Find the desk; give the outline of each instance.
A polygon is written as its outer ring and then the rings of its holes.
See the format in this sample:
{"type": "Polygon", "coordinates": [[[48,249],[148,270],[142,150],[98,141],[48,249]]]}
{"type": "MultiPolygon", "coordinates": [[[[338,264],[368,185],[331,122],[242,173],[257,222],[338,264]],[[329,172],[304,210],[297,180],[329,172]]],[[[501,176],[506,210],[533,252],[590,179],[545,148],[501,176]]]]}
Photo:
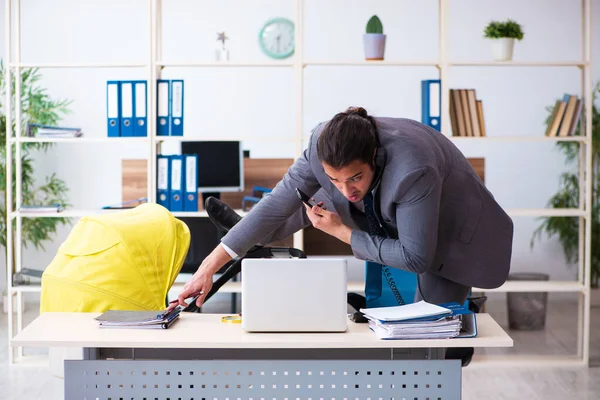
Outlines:
{"type": "Polygon", "coordinates": [[[461,399],[461,365],[459,360],[443,360],[446,347],[510,347],[514,342],[488,314],[477,314],[479,336],[475,338],[436,340],[378,340],[366,325],[350,322],[346,333],[249,333],[242,331],[240,324],[221,323],[221,315],[185,313],[169,330],[118,329],[100,329],[93,319],[99,313],[44,313],[14,337],[10,345],[32,347],[84,347],[84,360],[65,360],[65,399],[99,398],[172,399],[232,399],[365,399],[369,398],[422,399],[461,399]]]}

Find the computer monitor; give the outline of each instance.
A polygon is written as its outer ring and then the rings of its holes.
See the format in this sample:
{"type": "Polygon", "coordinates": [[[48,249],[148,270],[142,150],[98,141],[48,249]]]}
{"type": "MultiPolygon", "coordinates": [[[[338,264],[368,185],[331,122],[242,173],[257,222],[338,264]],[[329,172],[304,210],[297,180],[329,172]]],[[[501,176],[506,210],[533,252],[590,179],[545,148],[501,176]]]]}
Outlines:
{"type": "Polygon", "coordinates": [[[198,183],[198,191],[202,193],[242,192],[244,189],[243,150],[241,141],[185,141],[181,143],[181,154],[196,154],[198,157],[197,169],[198,183]]]}

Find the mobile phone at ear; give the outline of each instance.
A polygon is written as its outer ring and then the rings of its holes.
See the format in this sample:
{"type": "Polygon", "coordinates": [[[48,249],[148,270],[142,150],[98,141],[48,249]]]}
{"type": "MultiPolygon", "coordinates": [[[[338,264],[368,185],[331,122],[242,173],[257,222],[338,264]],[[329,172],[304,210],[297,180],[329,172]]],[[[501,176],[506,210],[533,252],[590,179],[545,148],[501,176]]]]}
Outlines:
{"type": "Polygon", "coordinates": [[[310,197],[300,190],[301,189],[295,188],[296,192],[301,201],[310,207],[316,206],[317,205],[310,197]]]}

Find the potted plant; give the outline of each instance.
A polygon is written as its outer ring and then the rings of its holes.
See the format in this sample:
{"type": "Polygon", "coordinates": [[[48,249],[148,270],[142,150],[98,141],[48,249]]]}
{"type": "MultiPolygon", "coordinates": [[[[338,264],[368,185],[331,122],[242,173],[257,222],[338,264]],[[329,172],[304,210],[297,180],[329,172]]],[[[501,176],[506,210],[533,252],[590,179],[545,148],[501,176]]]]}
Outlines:
{"type": "MultiPolygon", "coordinates": [[[[37,123],[47,125],[55,125],[60,119],[61,115],[68,113],[69,101],[63,100],[56,101],[51,99],[44,88],[39,85],[40,75],[37,69],[23,69],[21,76],[21,95],[22,121],[21,132],[25,133],[27,123],[37,123]]],[[[44,183],[40,185],[36,184],[34,166],[33,153],[37,151],[46,151],[54,144],[38,142],[27,142],[22,144],[21,161],[22,196],[23,204],[43,204],[60,203],[67,206],[67,195],[68,189],[65,183],[54,175],[47,176],[44,183]]],[[[6,156],[6,111],[5,96],[7,88],[4,66],[0,60],[0,189],[3,199],[0,203],[0,246],[6,249],[7,243],[7,223],[6,156]]],[[[23,218],[21,230],[22,243],[25,248],[32,244],[36,249],[44,249],[43,243],[50,240],[56,231],[58,226],[68,224],[69,218],[23,218]]],[[[14,184],[16,180],[16,159],[15,146],[11,146],[12,152],[12,180],[13,184],[12,193],[12,209],[15,210],[16,188],[14,184]]],[[[11,75],[13,100],[12,109],[12,133],[16,131],[15,120],[15,92],[16,88],[15,75],[11,75]]],[[[14,276],[15,268],[13,256],[13,265],[7,265],[10,276],[14,276]]],[[[12,234],[14,239],[16,234],[15,223],[12,227],[12,234]]],[[[13,254],[15,254],[15,241],[12,240],[13,254]]]]}
{"type": "Polygon", "coordinates": [[[375,14],[369,20],[366,26],[366,32],[364,36],[364,51],[366,60],[383,60],[384,58],[386,40],[386,36],[383,32],[383,27],[380,19],[375,14]]]}
{"type": "MultiPolygon", "coordinates": [[[[600,281],[600,246],[594,245],[600,238],[600,176],[598,172],[600,168],[600,112],[594,103],[598,94],[600,94],[600,83],[597,83],[592,93],[592,186],[591,217],[590,221],[591,227],[591,278],[590,287],[598,289],[600,281]]],[[[579,143],[572,141],[561,141],[556,143],[556,147],[565,154],[567,164],[572,166],[571,171],[561,174],[560,185],[558,192],[548,201],[548,207],[557,208],[579,208],[579,169],[577,168],[579,159],[579,143]]],[[[530,243],[533,248],[534,240],[544,233],[549,237],[557,236],[563,249],[567,263],[571,265],[579,261],[579,217],[541,217],[542,223],[534,232],[530,243]]],[[[574,135],[581,135],[581,125],[578,125],[574,135]]],[[[546,119],[546,124],[552,123],[550,114],[546,119]]],[[[547,111],[551,113],[553,106],[548,106],[547,111]]],[[[581,113],[582,121],[585,115],[581,113]]],[[[598,290],[592,291],[598,293],[598,290]]]]}
{"type": "Polygon", "coordinates": [[[505,20],[507,21],[492,21],[485,27],[484,34],[485,38],[492,39],[492,44],[493,56],[496,61],[507,61],[512,60],[514,45],[515,40],[522,40],[524,36],[524,33],[521,25],[510,19],[505,20]]]}

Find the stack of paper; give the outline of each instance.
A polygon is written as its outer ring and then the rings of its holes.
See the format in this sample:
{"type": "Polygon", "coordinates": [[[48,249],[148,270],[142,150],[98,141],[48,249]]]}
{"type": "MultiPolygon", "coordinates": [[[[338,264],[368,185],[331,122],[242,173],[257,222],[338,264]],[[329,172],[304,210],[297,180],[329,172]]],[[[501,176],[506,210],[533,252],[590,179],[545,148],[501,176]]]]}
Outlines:
{"type": "Polygon", "coordinates": [[[178,307],[168,312],[157,313],[156,311],[138,311],[116,310],[109,310],[94,319],[98,321],[101,328],[126,328],[149,329],[168,329],[179,317],[181,309],[178,307]]]}
{"type": "Polygon", "coordinates": [[[369,326],[379,339],[445,339],[459,337],[471,337],[476,335],[475,314],[457,303],[448,303],[440,305],[431,304],[424,301],[402,306],[365,309],[360,310],[369,321],[369,326]]]}

